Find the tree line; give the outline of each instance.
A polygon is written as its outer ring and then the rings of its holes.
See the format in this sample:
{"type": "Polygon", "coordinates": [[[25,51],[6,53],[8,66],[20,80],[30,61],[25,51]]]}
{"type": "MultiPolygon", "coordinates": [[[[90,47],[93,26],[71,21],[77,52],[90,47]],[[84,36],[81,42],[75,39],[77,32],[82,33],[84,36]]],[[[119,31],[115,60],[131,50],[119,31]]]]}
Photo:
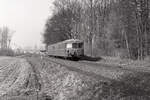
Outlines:
{"type": "Polygon", "coordinates": [[[75,38],[81,39],[85,41],[86,54],[89,54],[93,56],[107,55],[108,56],[115,56],[126,57],[132,59],[137,59],[141,60],[150,55],[150,15],[149,17],[150,9],[150,1],[148,0],[55,0],[53,4],[54,5],[53,16],[49,17],[45,25],[44,35],[43,33],[44,40],[43,42],[47,45],[48,45],[61,41],[68,39],[75,38]]]}

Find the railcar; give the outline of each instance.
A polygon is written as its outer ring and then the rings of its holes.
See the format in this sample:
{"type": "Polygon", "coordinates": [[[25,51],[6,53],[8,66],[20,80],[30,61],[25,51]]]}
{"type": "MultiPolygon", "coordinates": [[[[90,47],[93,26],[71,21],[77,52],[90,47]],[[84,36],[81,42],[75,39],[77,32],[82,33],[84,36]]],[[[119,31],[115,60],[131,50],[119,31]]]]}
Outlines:
{"type": "Polygon", "coordinates": [[[84,55],[84,42],[82,40],[76,39],[70,39],[68,40],[67,40],[54,44],[48,46],[48,55],[51,56],[63,57],[68,58],[79,58],[84,55]]]}

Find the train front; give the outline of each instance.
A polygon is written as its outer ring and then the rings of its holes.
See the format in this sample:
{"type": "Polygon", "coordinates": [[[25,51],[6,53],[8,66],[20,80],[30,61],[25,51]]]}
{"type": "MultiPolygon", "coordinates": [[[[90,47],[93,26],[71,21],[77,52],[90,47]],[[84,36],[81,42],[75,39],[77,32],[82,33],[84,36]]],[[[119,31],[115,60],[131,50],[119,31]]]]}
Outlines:
{"type": "Polygon", "coordinates": [[[74,57],[79,58],[84,55],[84,43],[80,41],[81,42],[77,41],[79,42],[71,42],[66,44],[66,49],[68,58],[69,57],[74,57]]]}

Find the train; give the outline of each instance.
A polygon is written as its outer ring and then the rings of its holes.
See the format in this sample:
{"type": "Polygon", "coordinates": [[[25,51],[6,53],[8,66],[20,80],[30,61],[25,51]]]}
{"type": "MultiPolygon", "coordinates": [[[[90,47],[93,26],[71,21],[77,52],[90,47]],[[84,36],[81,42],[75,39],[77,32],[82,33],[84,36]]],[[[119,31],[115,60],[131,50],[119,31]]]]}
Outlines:
{"type": "Polygon", "coordinates": [[[60,42],[50,45],[48,45],[47,50],[48,56],[60,57],[69,58],[79,58],[83,56],[84,56],[84,42],[82,40],[76,39],[70,39],[60,42]]]}

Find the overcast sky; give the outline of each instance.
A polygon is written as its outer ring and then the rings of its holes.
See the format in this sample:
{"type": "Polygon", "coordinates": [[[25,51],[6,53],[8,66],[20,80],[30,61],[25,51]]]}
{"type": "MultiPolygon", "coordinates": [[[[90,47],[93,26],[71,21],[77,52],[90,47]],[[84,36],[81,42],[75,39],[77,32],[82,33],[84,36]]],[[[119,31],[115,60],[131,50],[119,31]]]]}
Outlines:
{"type": "Polygon", "coordinates": [[[0,27],[4,26],[8,26],[10,29],[15,31],[13,35],[12,42],[22,47],[27,47],[37,45],[41,45],[42,38],[41,33],[42,33],[44,29],[44,25],[49,15],[50,16],[52,12],[51,6],[52,4],[52,0],[0,0],[0,27]]]}

